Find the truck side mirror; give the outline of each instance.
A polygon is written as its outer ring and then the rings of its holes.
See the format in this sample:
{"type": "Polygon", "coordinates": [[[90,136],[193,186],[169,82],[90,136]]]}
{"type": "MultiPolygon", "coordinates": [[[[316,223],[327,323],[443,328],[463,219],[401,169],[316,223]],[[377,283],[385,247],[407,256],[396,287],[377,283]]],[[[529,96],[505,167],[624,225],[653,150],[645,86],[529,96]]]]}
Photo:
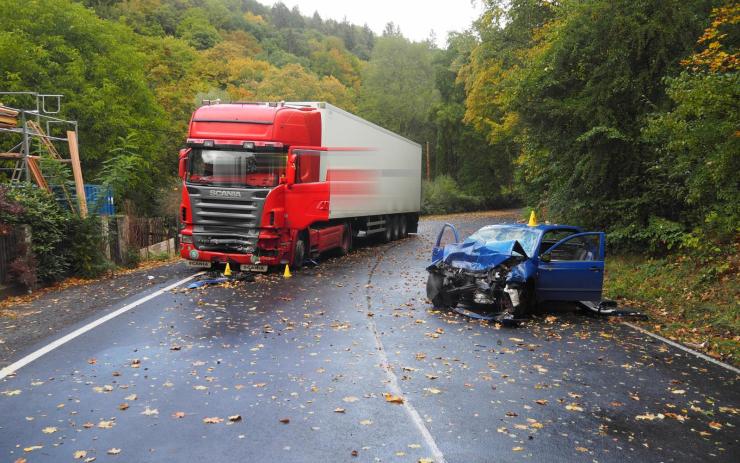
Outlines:
{"type": "Polygon", "coordinates": [[[179,151],[179,165],[178,174],[180,178],[184,180],[187,172],[187,157],[190,151],[189,147],[179,151]]]}

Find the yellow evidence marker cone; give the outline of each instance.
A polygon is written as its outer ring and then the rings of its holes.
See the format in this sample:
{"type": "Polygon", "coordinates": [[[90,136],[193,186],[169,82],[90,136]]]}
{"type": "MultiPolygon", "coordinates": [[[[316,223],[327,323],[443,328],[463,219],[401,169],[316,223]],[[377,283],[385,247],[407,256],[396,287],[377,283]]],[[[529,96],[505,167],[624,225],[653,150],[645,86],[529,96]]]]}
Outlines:
{"type": "Polygon", "coordinates": [[[532,227],[537,226],[537,222],[536,217],[534,210],[532,210],[530,216],[528,224],[528,226],[532,227]]]}
{"type": "Polygon", "coordinates": [[[291,278],[292,276],[291,272],[290,271],[289,266],[287,263],[285,266],[284,274],[284,278],[291,278]]]}
{"type": "Polygon", "coordinates": [[[231,264],[227,263],[225,268],[224,275],[224,276],[228,277],[232,275],[232,271],[231,270],[230,265],[231,264]]]}

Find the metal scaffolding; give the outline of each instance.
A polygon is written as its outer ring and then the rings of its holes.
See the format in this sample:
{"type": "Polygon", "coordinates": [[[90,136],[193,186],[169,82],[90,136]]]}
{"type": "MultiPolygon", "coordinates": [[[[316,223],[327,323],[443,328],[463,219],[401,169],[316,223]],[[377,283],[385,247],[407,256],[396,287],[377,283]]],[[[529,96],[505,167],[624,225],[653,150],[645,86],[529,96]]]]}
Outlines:
{"type": "Polygon", "coordinates": [[[63,95],[32,92],[10,92],[0,91],[0,102],[5,98],[11,99],[15,106],[4,104],[4,108],[18,112],[18,126],[0,126],[0,148],[10,146],[10,150],[0,150],[0,163],[0,173],[5,172],[9,183],[34,182],[42,188],[51,191],[49,184],[59,187],[63,196],[62,200],[66,201],[71,209],[75,210],[71,196],[63,179],[45,176],[38,165],[43,153],[49,154],[46,158],[70,165],[74,161],[61,155],[65,150],[61,147],[68,147],[71,155],[71,137],[75,150],[78,130],[77,121],[66,120],[53,116],[60,113],[63,95]],[[12,165],[8,166],[8,160],[12,165]]]}

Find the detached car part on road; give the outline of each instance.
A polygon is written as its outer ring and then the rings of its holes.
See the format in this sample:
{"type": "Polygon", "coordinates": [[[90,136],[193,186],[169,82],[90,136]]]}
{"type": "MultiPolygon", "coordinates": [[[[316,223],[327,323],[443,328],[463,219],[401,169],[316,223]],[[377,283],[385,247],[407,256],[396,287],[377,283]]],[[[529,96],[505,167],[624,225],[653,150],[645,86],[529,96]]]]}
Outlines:
{"type": "Polygon", "coordinates": [[[583,232],[579,227],[560,225],[545,225],[505,224],[484,226],[461,242],[457,231],[453,225],[445,224],[439,233],[432,255],[432,263],[428,268],[427,296],[437,308],[454,308],[459,302],[491,305],[502,314],[496,317],[500,321],[514,321],[533,311],[538,304],[547,301],[592,301],[596,303],[601,300],[604,270],[605,236],[604,232],[583,232]],[[447,228],[451,229],[455,237],[455,243],[441,246],[442,237],[447,228]]]}

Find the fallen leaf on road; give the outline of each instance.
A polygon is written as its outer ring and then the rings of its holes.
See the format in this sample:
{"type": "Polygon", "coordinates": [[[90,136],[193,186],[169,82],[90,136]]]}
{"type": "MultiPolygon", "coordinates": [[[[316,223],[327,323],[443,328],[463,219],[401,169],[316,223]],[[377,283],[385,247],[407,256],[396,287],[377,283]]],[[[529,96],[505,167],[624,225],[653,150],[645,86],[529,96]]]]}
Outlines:
{"type": "Polygon", "coordinates": [[[334,412],[337,413],[345,413],[346,410],[344,408],[338,407],[334,409],[334,412]]]}
{"type": "Polygon", "coordinates": [[[370,425],[374,422],[372,420],[366,419],[365,420],[361,420],[360,423],[362,425],[370,425]]]}
{"type": "Polygon", "coordinates": [[[119,410],[123,411],[129,408],[129,404],[127,403],[120,403],[118,407],[119,410]]]}
{"type": "Polygon", "coordinates": [[[107,451],[107,454],[112,455],[117,455],[121,453],[121,449],[119,448],[112,448],[107,451]]]}
{"type": "Polygon", "coordinates": [[[644,421],[649,421],[660,420],[664,419],[664,415],[660,413],[656,414],[650,413],[646,413],[642,415],[638,415],[634,418],[637,420],[644,421]]]}
{"type": "Polygon", "coordinates": [[[151,409],[147,406],[143,412],[141,412],[142,415],[151,416],[157,415],[159,414],[158,409],[151,409]]]}
{"type": "Polygon", "coordinates": [[[55,427],[46,427],[42,429],[42,432],[46,434],[50,434],[56,432],[57,432],[58,429],[55,427]]]}
{"type": "Polygon", "coordinates": [[[193,386],[193,389],[198,390],[206,390],[209,388],[206,386],[201,385],[200,385],[193,386]]]}
{"type": "Polygon", "coordinates": [[[180,418],[184,418],[186,414],[183,412],[179,411],[172,414],[172,417],[180,419],[180,418]]]}
{"type": "Polygon", "coordinates": [[[512,451],[517,452],[523,451],[524,449],[523,447],[517,446],[512,448],[512,451]]]}
{"type": "Polygon", "coordinates": [[[242,420],[242,419],[241,415],[237,415],[232,415],[228,417],[228,420],[231,422],[238,422],[242,420]]]}
{"type": "Polygon", "coordinates": [[[23,448],[24,452],[30,452],[43,448],[43,446],[41,445],[34,445],[33,446],[25,447],[24,450],[23,448]]]}
{"type": "Polygon", "coordinates": [[[280,419],[279,421],[284,424],[288,424],[290,421],[290,419],[288,418],[282,418],[284,419],[280,419]]]}
{"type": "Polygon", "coordinates": [[[86,457],[87,456],[87,452],[84,450],[79,450],[74,452],[73,457],[76,459],[81,459],[86,457]]]}
{"type": "Polygon", "coordinates": [[[402,404],[404,403],[404,399],[402,397],[388,393],[384,393],[384,395],[386,402],[397,404],[402,404]]]}
{"type": "Polygon", "coordinates": [[[4,395],[9,396],[14,396],[19,395],[21,394],[21,390],[17,389],[15,390],[7,390],[1,393],[4,395]]]}
{"type": "Polygon", "coordinates": [[[717,430],[721,430],[722,429],[722,425],[721,423],[712,421],[708,423],[708,426],[713,429],[717,430]]]}
{"type": "Polygon", "coordinates": [[[431,394],[438,394],[442,392],[442,391],[436,388],[431,387],[429,388],[424,388],[424,390],[431,394]]]}
{"type": "Polygon", "coordinates": [[[535,402],[540,405],[547,405],[548,401],[549,400],[543,399],[542,399],[535,400],[535,402]]]}
{"type": "Polygon", "coordinates": [[[132,401],[137,400],[137,395],[135,394],[131,394],[127,396],[124,399],[128,401],[132,401]]]}
{"type": "Polygon", "coordinates": [[[575,403],[567,404],[565,408],[570,411],[576,411],[581,412],[584,410],[583,409],[580,405],[575,403]]]}
{"type": "Polygon", "coordinates": [[[348,397],[344,397],[342,400],[347,403],[353,403],[359,401],[359,398],[354,396],[346,396],[348,397]]]}
{"type": "Polygon", "coordinates": [[[216,424],[220,423],[224,421],[222,418],[216,417],[207,417],[203,419],[203,422],[206,424],[216,424]]]}
{"type": "Polygon", "coordinates": [[[672,390],[671,393],[677,395],[682,395],[687,391],[679,389],[674,389],[676,390],[672,390]]]}
{"type": "Polygon", "coordinates": [[[109,429],[113,427],[115,423],[112,421],[106,420],[102,420],[98,423],[97,427],[103,429],[109,429]]]}
{"type": "Polygon", "coordinates": [[[589,451],[589,449],[584,447],[576,447],[576,450],[580,452],[584,452],[584,453],[589,451]]]}

